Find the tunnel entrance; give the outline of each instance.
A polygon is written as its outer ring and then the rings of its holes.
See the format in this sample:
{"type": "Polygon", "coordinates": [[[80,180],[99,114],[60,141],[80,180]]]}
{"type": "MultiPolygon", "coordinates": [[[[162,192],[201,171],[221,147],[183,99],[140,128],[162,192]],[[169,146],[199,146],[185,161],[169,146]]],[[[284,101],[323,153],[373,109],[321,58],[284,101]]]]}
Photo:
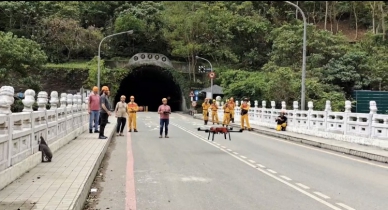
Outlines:
{"type": "Polygon", "coordinates": [[[140,106],[148,106],[148,111],[157,111],[158,107],[162,104],[162,98],[167,98],[172,111],[181,111],[182,99],[181,91],[179,85],[174,82],[173,77],[169,72],[160,67],[156,66],[143,66],[134,69],[129,73],[127,77],[123,79],[121,83],[115,98],[115,104],[119,101],[121,95],[126,95],[126,102],[130,101],[130,97],[132,94],[135,98],[135,102],[140,106]]]}

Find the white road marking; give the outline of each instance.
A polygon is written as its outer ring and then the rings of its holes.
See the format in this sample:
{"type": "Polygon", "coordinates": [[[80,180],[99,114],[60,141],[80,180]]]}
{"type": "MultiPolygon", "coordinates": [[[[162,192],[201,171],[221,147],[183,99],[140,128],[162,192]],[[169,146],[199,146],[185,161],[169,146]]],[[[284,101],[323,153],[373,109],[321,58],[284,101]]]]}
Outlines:
{"type": "Polygon", "coordinates": [[[326,195],[319,192],[314,192],[315,194],[322,197],[326,199],[330,199],[330,197],[326,195]]]}
{"type": "Polygon", "coordinates": [[[232,152],[236,155],[238,155],[240,153],[234,152],[232,152]]]}
{"type": "Polygon", "coordinates": [[[348,206],[342,203],[338,203],[336,204],[348,210],[355,210],[355,209],[348,206]]]}
{"type": "Polygon", "coordinates": [[[263,135],[261,134],[249,132],[251,134],[275,140],[281,142],[294,145],[312,150],[318,151],[323,153],[330,154],[335,156],[340,157],[358,162],[363,163],[374,166],[382,168],[388,169],[388,166],[385,166],[373,163],[374,162],[369,162],[346,156],[342,155],[332,152],[326,151],[322,149],[320,149],[314,148],[310,146],[302,145],[302,144],[289,141],[275,138],[270,136],[263,135]]]}
{"type": "MultiPolygon", "coordinates": [[[[225,154],[226,153],[246,164],[252,167],[266,175],[290,187],[311,198],[335,210],[342,210],[342,209],[320,198],[309,192],[302,189],[297,186],[282,179],[262,169],[258,168],[253,164],[252,164],[245,160],[231,153],[226,152],[227,151],[222,149],[221,151],[225,151],[225,154]]],[[[215,147],[218,147],[213,144],[209,143],[207,139],[189,130],[174,123],[170,123],[172,125],[179,128],[184,131],[192,135],[206,143],[215,147]]]]}
{"type": "Polygon", "coordinates": [[[266,167],[260,164],[258,164],[256,165],[262,168],[264,168],[266,167]]]}
{"type": "Polygon", "coordinates": [[[311,188],[307,186],[300,183],[296,183],[297,185],[305,189],[309,189],[311,188]]]}
{"type": "Polygon", "coordinates": [[[247,160],[250,161],[248,162],[255,163],[255,161],[251,160],[247,160]]]}
{"type": "Polygon", "coordinates": [[[292,179],[286,176],[282,176],[284,175],[280,176],[282,178],[288,181],[291,181],[292,179]]]}
{"type": "Polygon", "coordinates": [[[230,149],[228,149],[226,150],[231,152],[233,150],[230,149]]]}
{"type": "Polygon", "coordinates": [[[220,146],[225,149],[227,148],[224,146],[220,146]]]}
{"type": "Polygon", "coordinates": [[[277,172],[273,170],[269,169],[267,169],[268,171],[274,174],[278,173],[277,172]]]}
{"type": "Polygon", "coordinates": [[[246,159],[247,157],[240,155],[240,157],[246,159]]]}

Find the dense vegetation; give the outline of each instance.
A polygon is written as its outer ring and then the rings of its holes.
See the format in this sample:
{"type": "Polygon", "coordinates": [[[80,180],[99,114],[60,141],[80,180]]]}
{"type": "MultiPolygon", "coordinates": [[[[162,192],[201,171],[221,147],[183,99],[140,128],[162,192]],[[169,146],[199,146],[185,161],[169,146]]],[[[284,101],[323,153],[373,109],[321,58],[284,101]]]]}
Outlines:
{"type": "MultiPolygon", "coordinates": [[[[74,60],[89,60],[95,65],[98,44],[102,37],[117,32],[133,29],[135,33],[129,36],[123,35],[114,37],[106,41],[102,53],[103,59],[114,59],[127,58],[138,52],[157,52],[165,54],[176,60],[188,61],[191,67],[190,79],[195,80],[195,55],[208,58],[214,63],[218,76],[216,83],[224,87],[227,96],[244,97],[261,100],[285,101],[289,104],[300,98],[303,23],[300,15],[292,6],[285,3],[272,1],[256,2],[247,1],[243,2],[232,1],[228,2],[213,1],[209,2],[107,1],[73,1],[69,2],[55,1],[1,1],[0,9],[0,80],[9,84],[28,84],[33,87],[39,86],[37,75],[28,73],[41,70],[46,63],[65,63],[74,60]]],[[[306,99],[314,101],[316,109],[322,109],[326,100],[331,100],[333,109],[338,110],[343,108],[345,99],[351,97],[351,92],[357,89],[388,90],[388,69],[386,31],[386,16],[388,8],[385,2],[381,1],[320,1],[293,2],[299,5],[305,13],[309,24],[308,29],[306,99]]],[[[87,84],[95,84],[95,69],[92,68],[87,84]]]]}

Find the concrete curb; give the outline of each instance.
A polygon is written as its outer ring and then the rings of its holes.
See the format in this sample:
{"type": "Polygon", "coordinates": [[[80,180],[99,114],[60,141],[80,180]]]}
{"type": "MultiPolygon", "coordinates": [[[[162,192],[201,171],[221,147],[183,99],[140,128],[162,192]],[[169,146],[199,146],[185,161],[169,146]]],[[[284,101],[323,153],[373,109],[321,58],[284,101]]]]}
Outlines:
{"type": "Polygon", "coordinates": [[[95,164],[88,177],[84,184],[80,193],[73,203],[69,209],[74,210],[83,210],[85,205],[85,203],[89,195],[89,192],[91,188],[93,182],[97,174],[99,168],[106,153],[114,134],[116,129],[115,128],[117,125],[117,123],[111,123],[114,127],[111,132],[108,136],[108,138],[100,154],[97,159],[95,164]]]}
{"type": "MultiPolygon", "coordinates": [[[[351,149],[344,147],[333,145],[326,143],[319,142],[307,139],[308,138],[301,138],[288,135],[285,133],[279,133],[269,132],[263,129],[255,128],[253,128],[253,131],[257,133],[269,136],[271,136],[289,141],[295,142],[312,146],[339,152],[359,157],[384,163],[388,163],[388,156],[385,156],[357,150],[351,149]]],[[[194,119],[203,120],[203,117],[193,116],[194,119]]],[[[240,126],[231,123],[230,126],[232,127],[236,127],[240,128],[240,126]]]]}

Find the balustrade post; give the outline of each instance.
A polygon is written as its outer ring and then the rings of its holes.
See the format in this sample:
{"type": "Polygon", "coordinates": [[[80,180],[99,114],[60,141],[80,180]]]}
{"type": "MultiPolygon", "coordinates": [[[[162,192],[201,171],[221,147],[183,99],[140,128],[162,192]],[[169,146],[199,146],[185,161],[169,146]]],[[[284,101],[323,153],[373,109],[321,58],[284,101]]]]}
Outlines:
{"type": "Polygon", "coordinates": [[[270,116],[270,122],[268,123],[274,123],[274,118],[275,120],[277,116],[274,114],[276,106],[276,102],[274,101],[269,102],[271,103],[271,116],[270,114],[271,118],[270,116]]]}
{"type": "MultiPolygon", "coordinates": [[[[311,113],[313,110],[313,106],[314,108],[313,103],[314,102],[310,101],[308,103],[308,115],[309,113],[308,122],[308,129],[310,129],[310,119],[311,113]]],[[[326,119],[325,120],[326,122],[326,119]]]]}
{"type": "Polygon", "coordinates": [[[34,153],[33,148],[33,143],[35,128],[35,123],[33,119],[33,106],[35,102],[35,96],[36,94],[34,90],[32,89],[27,89],[24,93],[24,97],[25,97],[22,101],[24,107],[22,111],[23,112],[29,112],[30,123],[31,127],[30,140],[30,144],[31,154],[33,154],[34,153]]]}
{"type": "Polygon", "coordinates": [[[369,113],[371,121],[370,120],[369,126],[371,131],[369,137],[373,137],[374,135],[372,128],[373,120],[373,115],[376,114],[377,114],[377,105],[375,101],[370,101],[369,103],[369,107],[370,111],[369,113]]]}
{"type": "MultiPolygon", "coordinates": [[[[351,111],[351,102],[348,100],[346,100],[345,103],[344,109],[345,107],[344,116],[344,126],[343,124],[344,128],[344,135],[347,135],[348,130],[348,126],[349,127],[347,122],[349,121],[349,114],[351,111]]],[[[357,123],[358,121],[358,115],[357,117],[357,123]]]]}
{"type": "Polygon", "coordinates": [[[329,115],[329,112],[331,112],[331,102],[328,100],[327,99],[325,106],[325,112],[326,116],[325,118],[326,122],[325,125],[326,123],[325,128],[325,132],[329,132],[328,129],[327,125],[328,126],[327,120],[329,115]]]}
{"type": "Polygon", "coordinates": [[[253,119],[256,124],[258,124],[259,118],[258,114],[259,115],[258,100],[254,100],[254,119],[253,119]]]}
{"type": "Polygon", "coordinates": [[[263,122],[264,124],[265,122],[265,118],[266,106],[266,102],[264,99],[262,102],[262,109],[261,118],[263,122]]]}
{"type": "Polygon", "coordinates": [[[8,128],[8,144],[7,167],[11,167],[12,149],[12,143],[13,125],[13,121],[11,109],[11,106],[14,102],[14,88],[11,86],[2,86],[0,89],[0,114],[5,114],[7,117],[7,123],[6,127],[8,128]]]}

